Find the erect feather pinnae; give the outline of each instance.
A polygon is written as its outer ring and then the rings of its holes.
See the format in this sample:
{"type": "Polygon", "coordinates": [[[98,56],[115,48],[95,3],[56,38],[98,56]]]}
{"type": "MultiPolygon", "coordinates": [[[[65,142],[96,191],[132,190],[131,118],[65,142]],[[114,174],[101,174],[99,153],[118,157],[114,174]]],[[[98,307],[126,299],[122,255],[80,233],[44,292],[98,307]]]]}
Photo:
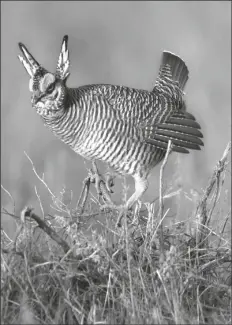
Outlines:
{"type": "Polygon", "coordinates": [[[68,37],[66,34],[63,39],[61,49],[58,60],[56,72],[57,76],[63,80],[64,80],[68,77],[69,73],[68,68],[69,70],[70,63],[69,59],[68,42],[68,37]]]}

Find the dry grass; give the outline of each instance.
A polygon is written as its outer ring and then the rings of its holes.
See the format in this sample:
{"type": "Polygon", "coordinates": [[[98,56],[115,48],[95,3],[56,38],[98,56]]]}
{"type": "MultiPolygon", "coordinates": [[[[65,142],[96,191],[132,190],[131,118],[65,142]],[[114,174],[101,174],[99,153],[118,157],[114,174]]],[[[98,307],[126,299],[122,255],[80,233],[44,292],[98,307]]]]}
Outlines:
{"type": "MultiPolygon", "coordinates": [[[[231,324],[231,255],[230,236],[225,232],[229,226],[230,211],[218,213],[216,208],[223,191],[223,186],[230,148],[230,143],[216,167],[205,191],[190,219],[165,228],[163,223],[166,213],[163,201],[163,170],[169,154],[161,168],[159,207],[156,212],[155,204],[148,204],[145,212],[137,211],[132,222],[125,222],[121,228],[114,228],[116,215],[112,212],[105,214],[101,211],[86,213],[82,209],[71,209],[67,201],[64,190],[58,197],[52,193],[42,178],[41,179],[49,191],[56,212],[52,215],[45,215],[41,205],[42,217],[35,214],[31,208],[26,207],[19,216],[4,209],[2,211],[15,219],[18,229],[12,240],[2,228],[1,266],[2,270],[1,287],[1,324],[172,324],[231,324]],[[94,229],[85,222],[90,218],[101,226],[101,230],[94,229]],[[212,215],[220,221],[219,230],[213,228],[211,221],[212,215]],[[104,223],[100,222],[104,217],[104,223]]],[[[2,187],[11,200],[10,194],[2,187]]]]}

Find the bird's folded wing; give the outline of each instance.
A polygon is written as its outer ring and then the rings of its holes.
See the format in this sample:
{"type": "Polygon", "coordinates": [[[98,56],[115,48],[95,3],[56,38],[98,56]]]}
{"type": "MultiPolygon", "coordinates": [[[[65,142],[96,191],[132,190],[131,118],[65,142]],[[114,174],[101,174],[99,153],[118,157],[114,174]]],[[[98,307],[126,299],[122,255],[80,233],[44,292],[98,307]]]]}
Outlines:
{"type": "Polygon", "coordinates": [[[204,145],[202,140],[199,138],[203,138],[203,134],[198,130],[201,129],[200,125],[195,120],[194,116],[189,113],[185,112],[181,112],[177,113],[174,113],[168,120],[163,123],[156,124],[155,126],[149,125],[146,126],[146,134],[148,135],[145,139],[146,143],[152,144],[156,147],[163,149],[167,149],[168,143],[171,139],[173,146],[172,150],[178,152],[185,153],[189,153],[188,149],[199,150],[204,145]]]}

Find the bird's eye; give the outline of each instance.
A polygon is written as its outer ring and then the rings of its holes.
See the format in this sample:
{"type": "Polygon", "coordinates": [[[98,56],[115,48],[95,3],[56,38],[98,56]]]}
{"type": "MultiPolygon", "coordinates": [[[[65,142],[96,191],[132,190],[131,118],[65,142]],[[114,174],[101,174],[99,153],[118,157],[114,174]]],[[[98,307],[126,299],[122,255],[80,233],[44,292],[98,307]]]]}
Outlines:
{"type": "Polygon", "coordinates": [[[54,90],[55,86],[55,83],[52,83],[47,87],[46,92],[46,93],[50,93],[54,90]]]}

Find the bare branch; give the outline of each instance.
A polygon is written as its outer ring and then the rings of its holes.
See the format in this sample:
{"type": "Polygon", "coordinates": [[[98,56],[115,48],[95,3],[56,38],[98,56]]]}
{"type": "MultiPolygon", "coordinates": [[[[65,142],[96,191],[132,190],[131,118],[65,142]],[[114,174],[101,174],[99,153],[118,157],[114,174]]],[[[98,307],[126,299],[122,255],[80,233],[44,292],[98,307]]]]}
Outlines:
{"type": "Polygon", "coordinates": [[[49,226],[48,226],[46,222],[41,219],[40,217],[33,213],[31,208],[27,207],[24,209],[24,213],[25,217],[29,217],[35,220],[40,228],[44,230],[57,244],[61,246],[65,253],[67,253],[70,249],[69,245],[49,226]]]}
{"type": "Polygon", "coordinates": [[[172,145],[171,140],[169,140],[168,145],[167,151],[166,152],[165,157],[161,166],[160,171],[160,178],[159,195],[159,210],[158,217],[159,215],[159,220],[161,220],[163,215],[163,207],[164,209],[163,200],[164,200],[163,195],[163,177],[164,169],[167,163],[168,158],[172,148],[172,145]]]}

